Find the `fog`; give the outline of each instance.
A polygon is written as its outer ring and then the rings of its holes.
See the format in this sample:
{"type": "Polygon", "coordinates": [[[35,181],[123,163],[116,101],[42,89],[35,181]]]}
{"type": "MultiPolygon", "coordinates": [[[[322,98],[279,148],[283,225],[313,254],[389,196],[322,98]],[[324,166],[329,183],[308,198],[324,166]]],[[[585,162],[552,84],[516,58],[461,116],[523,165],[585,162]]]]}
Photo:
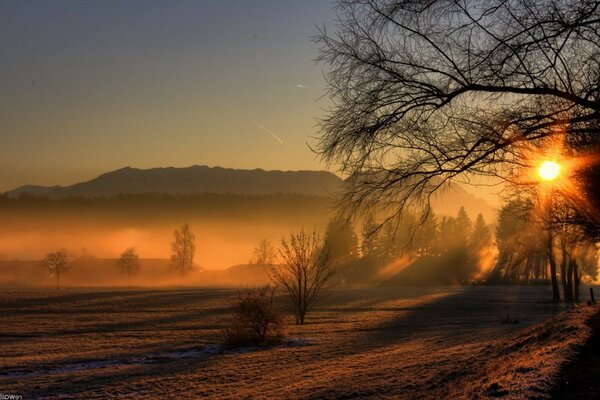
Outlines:
{"type": "Polygon", "coordinates": [[[75,199],[60,201],[35,198],[3,200],[0,205],[0,283],[5,285],[34,286],[52,285],[53,281],[40,263],[48,253],[60,250],[67,251],[71,260],[71,269],[61,279],[65,286],[100,286],[127,285],[126,277],[118,271],[116,260],[126,248],[135,247],[141,262],[140,274],[134,279],[133,285],[191,285],[224,286],[266,282],[266,274],[262,271],[237,270],[233,272],[224,270],[233,266],[248,263],[259,240],[266,239],[276,245],[290,232],[304,226],[322,230],[333,213],[332,202],[329,198],[296,195],[250,196],[216,195],[194,197],[136,196],[124,199],[75,199]],[[195,269],[183,282],[168,268],[174,231],[184,224],[189,224],[196,237],[195,269]]]}

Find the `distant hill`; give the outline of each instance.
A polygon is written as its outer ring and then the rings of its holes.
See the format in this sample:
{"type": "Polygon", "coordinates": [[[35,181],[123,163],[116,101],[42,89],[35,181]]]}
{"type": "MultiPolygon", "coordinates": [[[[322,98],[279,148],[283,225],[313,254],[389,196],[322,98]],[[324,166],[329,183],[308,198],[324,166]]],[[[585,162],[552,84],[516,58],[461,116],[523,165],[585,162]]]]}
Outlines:
{"type": "Polygon", "coordinates": [[[248,170],[201,166],[192,166],[185,168],[166,168],[138,169],[128,167],[107,173],[89,181],[69,186],[55,186],[49,187],[30,185],[23,186],[5,193],[10,197],[17,197],[24,193],[52,198],[81,197],[109,197],[121,194],[165,193],[170,194],[225,193],[258,195],[278,193],[294,193],[311,195],[332,196],[340,187],[341,179],[332,173],[324,171],[267,171],[260,169],[248,170]]]}
{"type": "MultiPolygon", "coordinates": [[[[106,173],[92,180],[68,186],[44,186],[26,185],[5,193],[10,197],[15,198],[27,194],[55,199],[74,197],[113,197],[117,195],[166,194],[173,195],[192,195],[209,193],[218,194],[251,195],[292,194],[331,197],[338,192],[342,184],[341,178],[329,172],[323,171],[267,171],[260,169],[248,170],[201,166],[194,166],[185,168],[159,168],[147,169],[125,168],[106,173]]],[[[480,212],[489,223],[496,219],[496,210],[484,200],[476,197],[458,184],[452,183],[433,197],[432,204],[435,214],[455,216],[462,205],[473,219],[480,212]]]]}

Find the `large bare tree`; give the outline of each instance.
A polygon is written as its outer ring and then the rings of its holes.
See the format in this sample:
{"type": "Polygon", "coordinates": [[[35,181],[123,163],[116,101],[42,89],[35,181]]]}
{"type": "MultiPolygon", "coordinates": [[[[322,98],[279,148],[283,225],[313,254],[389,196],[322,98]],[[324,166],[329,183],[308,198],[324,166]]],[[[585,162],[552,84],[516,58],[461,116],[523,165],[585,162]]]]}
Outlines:
{"type": "Polygon", "coordinates": [[[321,122],[319,150],[326,161],[338,165],[348,177],[341,203],[344,210],[352,212],[383,204],[400,211],[414,206],[427,212],[431,195],[451,180],[468,182],[476,175],[512,179],[516,169],[531,167],[528,154],[549,149],[558,138],[568,146],[572,157],[579,152],[598,151],[600,127],[600,1],[586,0],[337,0],[338,20],[332,33],[324,29],[316,39],[321,47],[319,61],[330,67],[326,75],[333,106],[321,122]],[[573,145],[581,136],[593,139],[591,147],[573,145]]]}
{"type": "Polygon", "coordinates": [[[286,292],[294,310],[296,324],[304,324],[305,316],[328,292],[331,288],[334,271],[329,254],[327,245],[323,242],[315,231],[308,231],[303,229],[298,232],[291,234],[289,240],[283,239],[279,252],[282,259],[282,265],[273,266],[271,270],[271,278],[274,284],[286,292]]]}

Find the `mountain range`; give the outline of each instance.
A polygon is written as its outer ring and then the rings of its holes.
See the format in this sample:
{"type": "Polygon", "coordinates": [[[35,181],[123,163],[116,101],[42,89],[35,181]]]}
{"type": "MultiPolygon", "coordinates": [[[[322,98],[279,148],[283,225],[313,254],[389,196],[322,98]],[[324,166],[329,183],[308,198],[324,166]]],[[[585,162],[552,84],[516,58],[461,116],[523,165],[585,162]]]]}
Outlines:
{"type": "Polygon", "coordinates": [[[278,193],[294,193],[311,195],[332,196],[340,187],[341,179],[332,173],[324,171],[267,171],[260,169],[249,170],[202,166],[193,166],[185,168],[163,168],[139,169],[127,167],[103,174],[92,180],[68,186],[46,186],[26,185],[7,192],[8,197],[17,197],[24,193],[52,198],[63,198],[76,196],[89,197],[109,197],[121,194],[134,194],[163,193],[172,194],[225,193],[258,195],[278,193]]]}
{"type": "MultiPolygon", "coordinates": [[[[226,193],[242,195],[265,195],[278,193],[311,195],[332,197],[340,190],[343,180],[335,174],[325,171],[286,171],[254,169],[250,170],[202,166],[192,166],[185,168],[163,168],[141,169],[127,167],[103,174],[91,180],[69,186],[44,186],[28,185],[6,192],[9,197],[18,197],[24,193],[56,199],[71,197],[110,197],[122,194],[145,194],[152,193],[177,195],[211,193],[226,193]]],[[[481,212],[488,222],[496,219],[496,210],[484,200],[476,197],[458,184],[450,184],[444,192],[434,197],[432,206],[436,213],[446,215],[455,215],[462,205],[472,217],[481,212]]]]}

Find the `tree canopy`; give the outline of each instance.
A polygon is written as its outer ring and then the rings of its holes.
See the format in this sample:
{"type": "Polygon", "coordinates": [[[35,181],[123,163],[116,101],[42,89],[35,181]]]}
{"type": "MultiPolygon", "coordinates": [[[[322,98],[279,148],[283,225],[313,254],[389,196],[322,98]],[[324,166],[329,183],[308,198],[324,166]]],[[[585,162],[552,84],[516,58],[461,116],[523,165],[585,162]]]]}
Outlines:
{"type": "MultiPolygon", "coordinates": [[[[369,209],[380,202],[393,206],[400,211],[414,206],[428,211],[430,195],[451,180],[469,181],[475,175],[512,180],[516,171],[532,166],[530,154],[547,150],[560,138],[570,156],[581,156],[598,150],[600,142],[600,2],[589,0],[507,0],[444,0],[419,2],[410,0],[338,0],[338,19],[333,33],[323,30],[315,40],[322,46],[318,60],[330,67],[326,75],[333,106],[321,122],[319,150],[325,161],[338,165],[348,177],[341,203],[346,211],[369,209]]],[[[597,186],[590,174],[582,176],[586,194],[598,193],[597,186]]],[[[589,204],[582,200],[578,205],[584,208],[589,204]]],[[[590,220],[589,211],[582,216],[590,220]]]]}

